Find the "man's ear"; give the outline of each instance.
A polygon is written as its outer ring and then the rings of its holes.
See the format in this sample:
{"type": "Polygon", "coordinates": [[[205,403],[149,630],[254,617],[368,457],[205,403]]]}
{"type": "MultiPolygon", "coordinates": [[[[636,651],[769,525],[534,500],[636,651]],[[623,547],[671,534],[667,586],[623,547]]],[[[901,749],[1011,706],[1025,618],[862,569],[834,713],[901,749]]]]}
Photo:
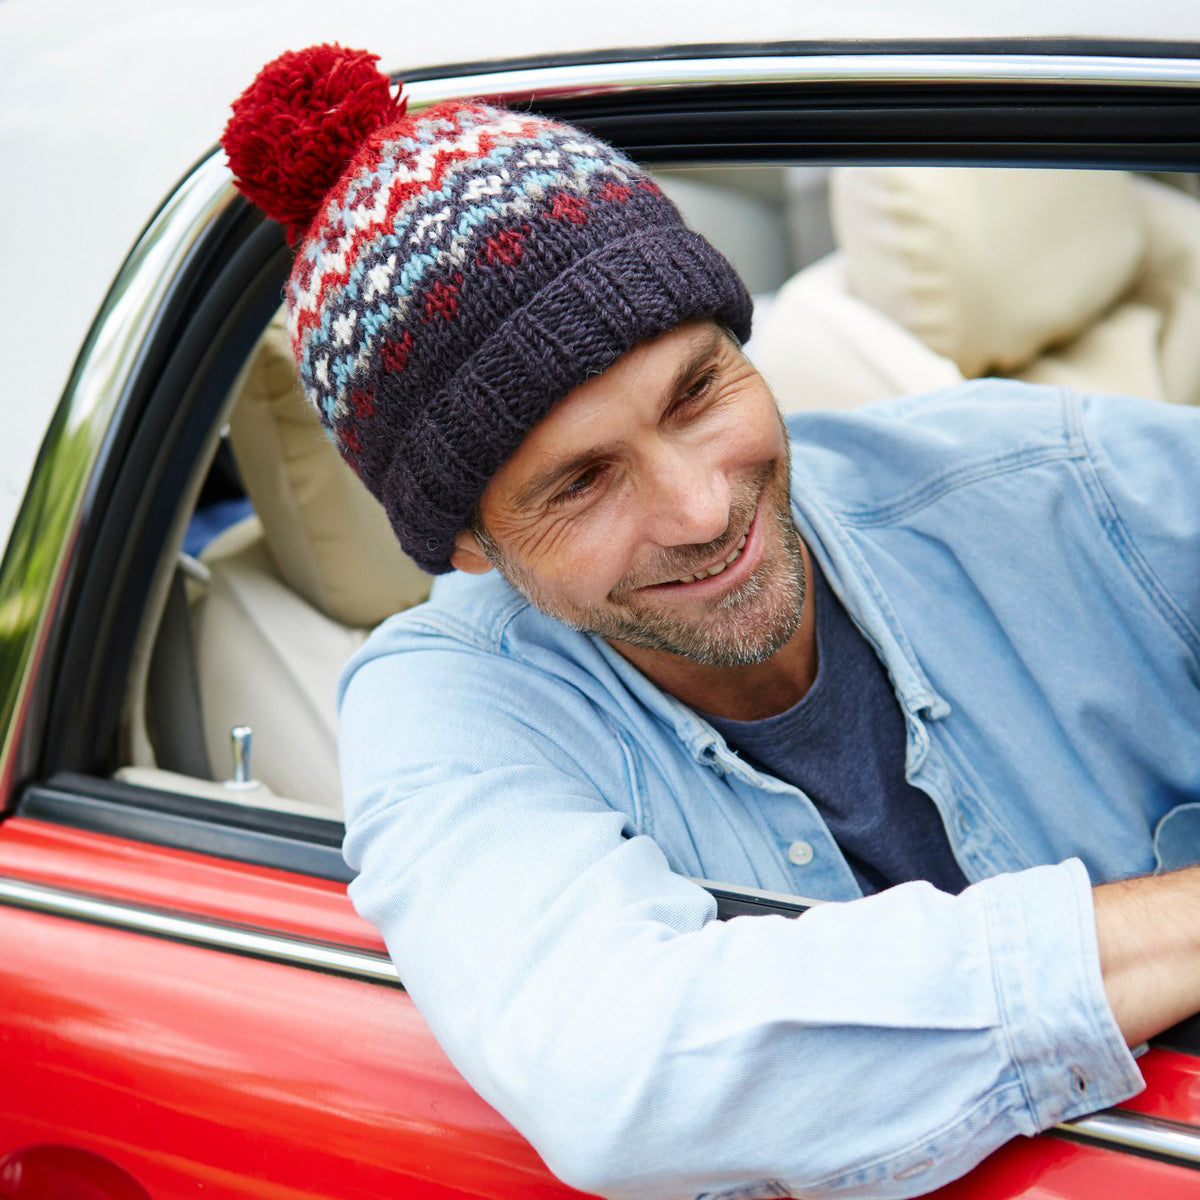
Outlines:
{"type": "Polygon", "coordinates": [[[492,566],[477,538],[470,530],[464,529],[456,537],[455,547],[450,556],[451,565],[456,569],[470,574],[481,575],[491,570],[492,566]]]}

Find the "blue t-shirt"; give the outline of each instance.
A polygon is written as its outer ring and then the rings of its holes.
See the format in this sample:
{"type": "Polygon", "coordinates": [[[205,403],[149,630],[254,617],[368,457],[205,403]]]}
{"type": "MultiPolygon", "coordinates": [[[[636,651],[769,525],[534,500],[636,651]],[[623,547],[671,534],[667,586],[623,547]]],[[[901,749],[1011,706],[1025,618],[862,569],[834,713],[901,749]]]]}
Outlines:
{"type": "Polygon", "coordinates": [[[953,856],[940,815],[928,795],[908,782],[905,775],[906,733],[902,714],[882,662],[845,611],[814,560],[808,581],[817,614],[818,675],[806,695],[787,711],[761,720],[741,721],[709,716],[709,721],[745,759],[804,791],[821,813],[866,895],[903,882],[922,878],[955,895],[969,883],[953,856]]]}

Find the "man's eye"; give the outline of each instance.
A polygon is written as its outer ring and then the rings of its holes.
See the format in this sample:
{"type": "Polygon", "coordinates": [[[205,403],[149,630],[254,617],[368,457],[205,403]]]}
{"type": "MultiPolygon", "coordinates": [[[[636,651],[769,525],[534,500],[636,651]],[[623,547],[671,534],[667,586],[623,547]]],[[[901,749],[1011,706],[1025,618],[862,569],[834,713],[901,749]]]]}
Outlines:
{"type": "Polygon", "coordinates": [[[553,497],[552,503],[563,503],[579,498],[592,489],[599,481],[604,470],[603,466],[595,466],[587,469],[575,477],[553,497]]]}
{"type": "Polygon", "coordinates": [[[694,380],[680,396],[678,403],[684,404],[703,397],[712,384],[716,376],[716,368],[710,368],[694,380]]]}

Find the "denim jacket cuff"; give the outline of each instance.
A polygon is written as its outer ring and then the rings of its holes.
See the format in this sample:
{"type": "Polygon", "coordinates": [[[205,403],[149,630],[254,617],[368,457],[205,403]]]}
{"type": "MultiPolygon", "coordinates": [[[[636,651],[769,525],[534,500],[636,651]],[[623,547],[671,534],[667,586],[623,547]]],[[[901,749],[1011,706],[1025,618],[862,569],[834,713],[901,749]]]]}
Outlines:
{"type": "Polygon", "coordinates": [[[1031,1133],[1123,1101],[1143,1088],[1144,1082],[1108,1004],[1101,973],[1090,882],[1084,865],[1076,858],[1061,863],[994,878],[986,883],[986,914],[997,993],[1013,1062],[1024,1089],[1031,1133]]]}

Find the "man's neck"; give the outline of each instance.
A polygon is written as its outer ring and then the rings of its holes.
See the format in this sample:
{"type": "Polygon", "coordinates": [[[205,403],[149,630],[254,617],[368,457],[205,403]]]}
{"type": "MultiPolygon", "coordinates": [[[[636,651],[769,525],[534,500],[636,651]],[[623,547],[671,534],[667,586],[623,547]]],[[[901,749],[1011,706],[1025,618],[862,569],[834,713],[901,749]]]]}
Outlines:
{"type": "MultiPolygon", "coordinates": [[[[818,663],[813,589],[810,584],[806,591],[800,624],[788,642],[764,662],[742,666],[727,667],[707,665],[670,652],[647,649],[612,640],[609,644],[661,689],[694,708],[713,715],[738,720],[756,720],[781,713],[802,699],[816,678],[818,663]]],[[[806,546],[802,550],[807,574],[811,582],[811,565],[806,546]]]]}

